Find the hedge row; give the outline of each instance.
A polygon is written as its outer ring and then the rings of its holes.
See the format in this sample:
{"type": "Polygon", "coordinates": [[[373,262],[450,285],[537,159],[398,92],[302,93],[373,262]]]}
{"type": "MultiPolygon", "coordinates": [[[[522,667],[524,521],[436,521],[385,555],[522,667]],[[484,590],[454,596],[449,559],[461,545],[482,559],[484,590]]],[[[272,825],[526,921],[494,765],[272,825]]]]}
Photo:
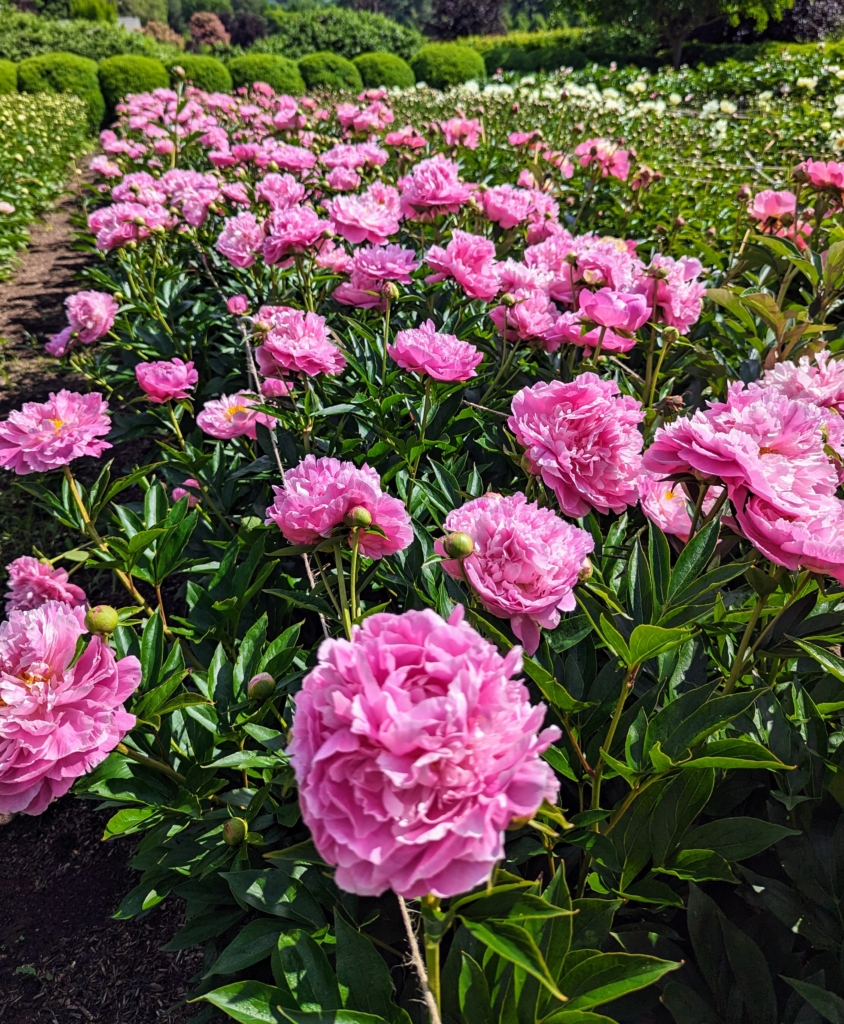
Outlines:
{"type": "Polygon", "coordinates": [[[71,92],[86,101],[91,129],[97,131],[105,116],[113,117],[116,105],[127,94],[165,88],[183,78],[208,92],[224,92],[263,81],[279,92],[300,95],[307,90],[344,89],[358,91],[365,87],[410,87],[418,80],[439,89],[484,77],[484,62],[475,50],[454,44],[431,44],[420,49],[410,65],[392,53],[363,53],[352,61],[331,52],[310,53],[298,62],[277,55],[253,53],[234,58],[226,64],[209,56],[182,54],[165,62],[141,55],[113,56],[97,62],[72,53],[51,53],[25,59],[17,65],[0,59],[0,92],[54,93],[71,92]]]}

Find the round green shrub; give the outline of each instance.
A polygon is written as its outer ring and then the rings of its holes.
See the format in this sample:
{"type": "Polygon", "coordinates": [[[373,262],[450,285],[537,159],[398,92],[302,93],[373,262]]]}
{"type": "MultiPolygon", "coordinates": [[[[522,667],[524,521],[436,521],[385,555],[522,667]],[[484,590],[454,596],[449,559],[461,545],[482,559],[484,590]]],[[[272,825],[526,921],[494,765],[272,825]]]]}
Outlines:
{"type": "Polygon", "coordinates": [[[89,124],[93,132],[98,130],[105,115],[105,102],[99,85],[97,65],[95,61],[69,53],[58,52],[45,54],[23,60],[18,66],[18,89],[25,93],[58,93],[69,92],[80,97],[87,104],[89,124]]]}
{"type": "Polygon", "coordinates": [[[481,81],[485,76],[485,67],[483,59],[477,51],[469,47],[453,43],[434,43],[423,46],[410,62],[417,80],[433,88],[444,89],[472,80],[481,81]]]}
{"type": "Polygon", "coordinates": [[[234,88],[249,86],[256,82],[266,83],[277,92],[298,97],[305,93],[305,84],[296,62],[284,57],[268,54],[248,53],[228,61],[227,68],[231,76],[234,88]]]}
{"type": "Polygon", "coordinates": [[[320,89],[340,89],[359,90],[363,88],[362,78],[356,66],[349,60],[329,52],[316,52],[303,57],[298,63],[299,70],[309,91],[320,89]]]}
{"type": "Polygon", "coordinates": [[[173,85],[178,82],[179,77],[174,75],[173,70],[177,66],[183,69],[185,73],[185,79],[197,87],[207,92],[231,92],[233,88],[232,78],[226,66],[220,61],[213,57],[193,54],[185,54],[170,60],[167,64],[173,85]]]}
{"type": "Polygon", "coordinates": [[[117,7],[106,0],[70,0],[68,8],[69,18],[95,22],[116,23],[118,15],[117,7]]]}
{"type": "Polygon", "coordinates": [[[0,60],[0,95],[18,92],[17,79],[17,67],[13,62],[5,60],[0,60]]]}
{"type": "Polygon", "coordinates": [[[113,115],[116,106],[126,95],[146,92],[169,86],[169,76],[165,67],[160,61],[141,56],[127,55],[129,56],[114,56],[101,61],[99,67],[99,83],[110,116],[113,115]]]}
{"type": "Polygon", "coordinates": [[[393,54],[379,52],[363,53],[353,59],[353,64],[357,67],[365,87],[370,88],[389,87],[410,88],[414,86],[416,79],[412,69],[407,62],[393,54]]]}

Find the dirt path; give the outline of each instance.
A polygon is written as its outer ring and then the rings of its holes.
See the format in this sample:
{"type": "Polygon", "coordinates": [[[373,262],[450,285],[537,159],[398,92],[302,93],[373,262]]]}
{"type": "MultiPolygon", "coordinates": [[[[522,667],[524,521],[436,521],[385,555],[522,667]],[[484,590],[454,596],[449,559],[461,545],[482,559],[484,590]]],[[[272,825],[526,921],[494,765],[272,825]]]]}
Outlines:
{"type": "Polygon", "coordinates": [[[76,198],[70,195],[41,223],[33,227],[29,249],[21,255],[22,262],[13,279],[0,283],[0,418],[4,418],[10,409],[27,400],[41,401],[52,391],[66,385],[73,379],[58,361],[42,353],[48,334],[58,333],[66,323],[63,306],[64,298],[82,287],[76,277],[86,263],[85,254],[72,250],[73,230],[70,218],[76,198]]]}
{"type": "MultiPolygon", "coordinates": [[[[38,818],[17,815],[10,820],[0,814],[0,863],[4,864],[0,892],[0,1022],[12,1024],[182,1024],[195,1015],[192,1008],[169,1009],[183,999],[203,959],[200,951],[158,952],[182,924],[182,906],[174,900],[137,921],[113,921],[111,916],[139,876],[129,865],[135,843],[130,839],[103,843],[100,838],[109,813],[95,810],[92,804],[67,795],[38,818]]],[[[42,401],[52,390],[84,384],[42,351],[46,336],[65,326],[63,299],[81,287],[76,277],[85,264],[85,255],[73,250],[72,195],[32,231],[31,243],[13,280],[0,284],[0,420],[26,400],[42,401]]],[[[24,493],[6,487],[5,473],[0,479],[0,566],[44,539],[41,521],[32,526],[33,501],[24,493]]]]}

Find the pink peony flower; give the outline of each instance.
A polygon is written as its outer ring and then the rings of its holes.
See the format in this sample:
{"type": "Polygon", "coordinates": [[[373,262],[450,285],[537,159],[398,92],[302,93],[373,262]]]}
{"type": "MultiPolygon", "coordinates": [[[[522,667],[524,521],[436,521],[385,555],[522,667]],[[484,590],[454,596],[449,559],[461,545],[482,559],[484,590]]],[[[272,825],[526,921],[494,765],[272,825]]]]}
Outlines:
{"type": "Polygon", "coordinates": [[[256,185],[255,192],[258,198],[267,202],[273,211],[287,209],[301,204],[305,197],[305,187],[290,174],[269,173],[256,185]]]}
{"type": "Polygon", "coordinates": [[[582,167],[587,168],[593,165],[598,168],[603,177],[611,176],[626,182],[630,168],[630,153],[609,140],[601,138],[594,138],[584,141],[575,147],[574,154],[579,160],[582,167]]]}
{"type": "Polygon", "coordinates": [[[398,183],[401,193],[401,212],[407,217],[435,216],[439,214],[454,213],[468,200],[476,189],[476,185],[460,182],[458,165],[441,154],[421,161],[413,167],[411,174],[400,179],[398,183]]]}
{"type": "Polygon", "coordinates": [[[67,465],[74,459],[89,455],[98,457],[111,446],[108,442],[96,439],[110,432],[111,425],[107,415],[109,405],[98,392],[83,394],[62,390],[50,395],[48,401],[42,403],[26,402],[20,410],[12,411],[7,420],[0,422],[0,466],[13,470],[18,475],[47,471],[67,465]]]}
{"type": "Polygon", "coordinates": [[[773,390],[737,383],[730,386],[726,403],[712,403],[710,408],[657,430],[653,443],[644,455],[644,468],[662,479],[687,472],[702,481],[724,483],[731,499],[740,491],[747,490],[769,502],[785,515],[804,515],[809,505],[817,505],[833,495],[837,487],[837,475],[824,449],[822,410],[789,399],[773,390]]]}
{"type": "Polygon", "coordinates": [[[508,339],[530,340],[537,339],[544,339],[546,335],[554,326],[557,310],[545,292],[537,289],[524,290],[520,289],[512,297],[515,303],[511,306],[501,304],[490,310],[490,318],[495,324],[499,332],[508,339]]]}
{"type": "Polygon", "coordinates": [[[531,706],[526,688],[516,676],[522,665],[518,647],[504,657],[464,621],[460,606],[446,622],[431,610],[373,614],[356,630],[352,640],[327,640],[320,646],[317,666],[307,675],[296,699],[296,714],[290,748],[303,815],[322,858],[337,867],[335,879],[340,888],[363,895],[380,895],[389,888],[405,897],[455,896],[482,884],[503,855],[503,833],[512,820],[532,817],[544,799],[555,800],[559,786],[549,766],[538,756],[561,735],[554,726],[540,732],[545,706],[531,706]]]}
{"type": "Polygon", "coordinates": [[[186,399],[198,382],[198,374],[192,361],[184,362],[180,357],[175,357],[168,361],[156,361],[138,364],[135,368],[136,381],[152,403],[161,404],[169,401],[186,399]]]}
{"type": "Polygon", "coordinates": [[[603,287],[596,292],[581,291],[579,297],[579,308],[584,317],[602,327],[633,333],[649,319],[650,311],[644,295],[619,292],[603,287]]]}
{"type": "Polygon", "coordinates": [[[496,247],[491,240],[459,230],[454,230],[450,241],[445,248],[434,244],[429,250],[424,261],[436,272],[426,278],[426,283],[434,283],[452,277],[463,289],[467,296],[488,301],[495,297],[499,289],[499,284],[495,269],[496,247]]]}
{"type": "Polygon", "coordinates": [[[808,176],[809,182],[814,188],[830,191],[839,197],[844,188],[844,163],[833,161],[824,162],[808,159],[800,168],[808,176]]]}
{"type": "Polygon", "coordinates": [[[345,368],[346,360],[342,353],[330,340],[325,318],[314,313],[283,307],[261,307],[258,318],[271,324],[271,328],[256,353],[260,372],[267,377],[282,377],[291,373],[303,373],[309,376],[316,376],[320,374],[337,375],[345,368]]]}
{"type": "MultiPolygon", "coordinates": [[[[639,477],[638,484],[641,507],[644,514],[650,520],[664,533],[679,536],[685,543],[689,538],[692,522],[688,509],[693,506],[682,484],[660,479],[656,476],[645,471],[639,477]]],[[[708,514],[714,506],[723,489],[718,487],[710,487],[705,496],[702,507],[703,515],[708,514]]]]}
{"type": "Polygon", "coordinates": [[[49,564],[30,556],[21,556],[5,567],[9,575],[6,599],[6,610],[7,616],[14,610],[30,610],[38,607],[49,601],[55,601],[73,607],[85,606],[87,598],[83,589],[68,582],[69,578],[67,571],[62,568],[54,568],[49,564]]]}
{"type": "Polygon", "coordinates": [[[797,364],[786,362],[778,363],[764,373],[757,385],[762,388],[770,388],[791,399],[844,413],[844,360],[833,359],[828,351],[821,351],[815,356],[813,366],[809,356],[803,356],[797,364]]]}
{"type": "Polygon", "coordinates": [[[341,304],[367,309],[376,308],[383,310],[386,308],[386,300],[383,293],[383,282],[370,277],[353,268],[351,272],[350,281],[341,283],[334,291],[333,298],[341,304]]]}
{"type": "Polygon", "coordinates": [[[122,177],[122,172],[118,164],[109,160],[105,155],[97,155],[90,162],[90,170],[96,174],[106,178],[118,178],[122,177]]]}
{"type": "Polygon", "coordinates": [[[360,274],[377,281],[392,280],[407,284],[411,283],[411,274],[418,269],[419,263],[415,257],[415,250],[405,249],[398,245],[392,244],[381,247],[370,247],[357,249],[352,258],[352,269],[360,274]]]}
{"type": "Polygon", "coordinates": [[[784,216],[792,218],[796,212],[796,196],[788,190],[776,191],[768,189],[761,191],[755,195],[748,206],[747,212],[750,218],[764,222],[781,222],[784,216]]]}
{"type": "Polygon", "coordinates": [[[437,332],[433,321],[429,319],[418,328],[398,332],[393,345],[388,345],[388,354],[401,367],[441,381],[464,381],[476,376],[476,369],[484,355],[468,342],[459,340],[456,336],[437,332]]]}
{"type": "MultiPolygon", "coordinates": [[[[394,554],[410,545],[413,539],[411,521],[404,504],[399,500],[382,492],[379,474],[365,463],[359,470],[353,463],[325,457],[319,459],[309,454],[298,466],[286,474],[283,488],[274,486],[274,502],[267,510],[266,524],[274,522],[288,542],[295,545],[313,544],[332,536],[337,528],[344,525],[346,516],[354,509],[363,508],[370,514],[372,522],[381,532],[359,531],[359,545],[361,553],[374,559],[394,554]]],[[[350,529],[348,540],[351,547],[352,537],[350,529]]]]}
{"type": "Polygon", "coordinates": [[[559,624],[561,611],[573,611],[576,606],[573,590],[585,560],[595,546],[590,534],[565,522],[551,510],[528,502],[522,492],[509,497],[491,493],[471,501],[448,514],[444,526],[446,533],[459,532],[468,534],[474,541],[473,553],[461,562],[447,557],[442,541],[436,541],[435,550],[445,557],[442,566],[454,579],[463,580],[463,572],[486,610],[500,618],[509,618],[514,633],[523,643],[528,654],[536,653],[540,639],[539,627],[553,629],[559,624]]]}
{"type": "Polygon", "coordinates": [[[252,213],[245,212],[227,219],[216,243],[216,249],[236,267],[245,268],[254,264],[256,256],[262,249],[264,242],[264,229],[252,213]]]}
{"type": "Polygon", "coordinates": [[[408,124],[402,128],[387,134],[384,138],[384,144],[397,147],[406,147],[410,149],[418,149],[425,148],[427,144],[427,139],[415,128],[412,125],[408,124]]]}
{"type": "Polygon", "coordinates": [[[82,610],[51,601],[31,610],[12,610],[8,620],[0,625],[0,813],[40,814],[52,800],[67,793],[75,779],[99,765],[135,723],[135,717],[124,710],[122,702],[137,688],[141,677],[140,663],[134,655],[118,660],[101,637],[93,635],[77,660],[77,642],[85,632],[82,610]]]}
{"type": "Polygon", "coordinates": [[[376,181],[362,195],[339,195],[325,204],[330,216],[333,230],[353,244],[359,244],[366,241],[374,245],[384,244],[391,235],[398,232],[401,215],[399,195],[395,188],[376,181]]]}
{"type": "Polygon", "coordinates": [[[440,124],[440,128],[444,134],[446,145],[451,146],[464,146],[469,149],[476,149],[480,140],[482,129],[480,122],[476,119],[467,119],[463,117],[454,117],[440,124]]]}
{"type": "Polygon", "coordinates": [[[501,228],[507,230],[527,220],[534,208],[533,197],[532,193],[525,189],[515,187],[509,184],[494,186],[483,193],[482,197],[484,212],[489,220],[500,225],[501,228]]]}
{"type": "Polygon", "coordinates": [[[292,254],[306,251],[314,247],[325,237],[329,230],[328,222],[320,219],[313,209],[305,206],[279,210],[271,214],[267,224],[268,235],[264,241],[263,250],[264,259],[267,264],[275,264],[292,254]]]}
{"type": "Polygon", "coordinates": [[[68,321],[68,326],[59,334],[50,336],[50,341],[45,347],[48,353],[57,357],[65,354],[77,343],[90,344],[104,336],[112,327],[119,308],[118,304],[110,294],[94,291],[83,291],[67,297],[65,303],[68,321]]]}
{"type": "Polygon", "coordinates": [[[341,192],[348,192],[356,190],[361,182],[361,177],[355,170],[341,166],[337,166],[326,175],[326,182],[331,189],[341,192]]]}
{"type": "Polygon", "coordinates": [[[570,343],[592,350],[596,349],[600,339],[602,352],[624,352],[629,351],[636,346],[636,337],[619,334],[610,329],[595,327],[585,330],[586,324],[581,315],[568,311],[558,316],[553,325],[544,335],[544,346],[548,352],[556,351],[562,343],[570,343]]]}
{"type": "Polygon", "coordinates": [[[256,409],[256,398],[249,393],[241,391],[232,395],[223,395],[218,399],[207,402],[196,418],[197,424],[203,432],[212,437],[225,440],[240,436],[246,436],[256,439],[256,428],[259,423],[270,429],[274,429],[275,421],[273,417],[256,409]]]}
{"type": "Polygon", "coordinates": [[[601,513],[612,511],[618,514],[638,500],[637,480],[641,465],[642,436],[637,428],[644,415],[641,404],[631,396],[621,396],[615,382],[601,380],[595,373],[584,373],[569,383],[554,381],[524,388],[514,396],[508,425],[519,444],[526,448],[526,458],[531,468],[555,494],[564,513],[573,517],[585,516],[593,507],[601,513]]]}
{"type": "Polygon", "coordinates": [[[199,482],[193,478],[188,478],[183,481],[183,485],[173,487],[171,494],[174,503],[187,496],[188,500],[188,508],[194,508],[200,503],[200,496],[194,492],[200,489],[199,482]],[[185,489],[192,488],[192,490],[185,489]]]}
{"type": "Polygon", "coordinates": [[[260,387],[261,395],[265,398],[274,399],[286,397],[292,393],[294,389],[293,383],[289,381],[276,378],[268,377],[262,381],[260,387]]]}
{"type": "Polygon", "coordinates": [[[680,333],[685,333],[699,319],[702,309],[702,299],[706,291],[705,286],[697,280],[703,269],[698,259],[683,257],[676,260],[667,256],[655,255],[644,275],[639,277],[632,289],[645,295],[651,316],[665,324],[677,328],[680,333]]]}
{"type": "Polygon", "coordinates": [[[243,315],[249,310],[249,301],[246,295],[240,294],[230,297],[227,301],[227,308],[230,313],[234,315],[243,315]]]}

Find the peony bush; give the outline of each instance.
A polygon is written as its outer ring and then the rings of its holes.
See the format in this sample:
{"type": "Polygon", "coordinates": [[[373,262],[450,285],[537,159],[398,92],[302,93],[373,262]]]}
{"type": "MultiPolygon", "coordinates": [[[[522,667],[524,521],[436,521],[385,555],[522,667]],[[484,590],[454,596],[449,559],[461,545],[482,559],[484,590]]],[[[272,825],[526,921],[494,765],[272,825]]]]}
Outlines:
{"type": "Polygon", "coordinates": [[[574,93],[563,77],[549,84],[294,98],[259,83],[232,96],[179,87],[128,97],[93,162],[84,238],[93,257],[86,288],[67,301],[68,327],[46,345],[91,386],[13,411],[0,426],[0,462],[55,520],[56,551],[23,554],[8,566],[7,622],[0,627],[0,808],[36,814],[69,788],[114,810],[105,837],[138,836],[139,882],[118,911],[127,918],[182,899],[186,923],[167,948],[203,944],[206,959],[193,991],[197,1021],[518,1022],[797,1021],[827,1015],[844,996],[838,972],[844,687],[844,562],[842,308],[844,297],[844,171],[825,147],[782,138],[758,183],[724,158],[769,131],[765,117],[719,123],[701,109],[643,118],[649,107],[574,93]],[[679,152],[705,140],[725,175],[689,191],[679,152]]]}

